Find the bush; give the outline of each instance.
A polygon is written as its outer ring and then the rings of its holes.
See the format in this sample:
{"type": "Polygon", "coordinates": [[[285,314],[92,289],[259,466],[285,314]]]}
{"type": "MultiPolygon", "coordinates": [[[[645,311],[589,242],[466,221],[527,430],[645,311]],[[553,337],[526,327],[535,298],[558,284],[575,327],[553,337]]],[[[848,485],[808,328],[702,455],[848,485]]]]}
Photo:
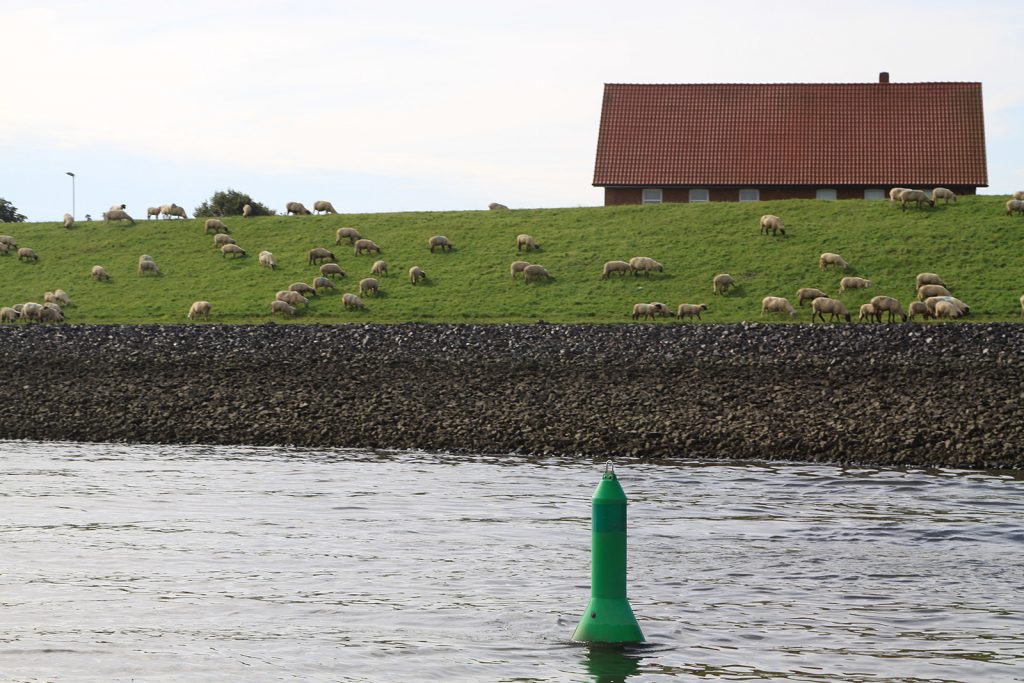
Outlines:
{"type": "Polygon", "coordinates": [[[10,223],[25,222],[26,220],[26,216],[19,213],[16,207],[15,207],[9,202],[6,199],[0,198],[0,220],[10,223]]]}
{"type": "Polygon", "coordinates": [[[258,202],[252,200],[249,195],[229,189],[221,192],[215,192],[211,198],[195,208],[194,213],[195,218],[204,218],[242,215],[242,210],[245,204],[250,204],[252,208],[251,216],[266,216],[277,215],[275,211],[258,202]]]}

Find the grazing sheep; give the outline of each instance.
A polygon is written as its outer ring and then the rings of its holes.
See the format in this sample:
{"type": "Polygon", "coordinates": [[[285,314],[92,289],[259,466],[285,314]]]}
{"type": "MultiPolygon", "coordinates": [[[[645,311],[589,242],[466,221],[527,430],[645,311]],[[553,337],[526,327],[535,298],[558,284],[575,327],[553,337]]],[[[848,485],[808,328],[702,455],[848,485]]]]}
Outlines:
{"type": "Polygon", "coordinates": [[[26,261],[38,262],[38,256],[34,250],[30,248],[26,247],[22,247],[18,249],[18,261],[26,261]]]}
{"type": "Polygon", "coordinates": [[[429,247],[432,254],[434,251],[435,247],[439,248],[443,251],[447,249],[450,253],[453,247],[452,243],[448,239],[448,238],[442,235],[431,236],[429,240],[429,247]]]}
{"type": "Polygon", "coordinates": [[[934,273],[919,273],[915,279],[915,288],[919,290],[921,286],[929,284],[945,286],[946,283],[942,280],[940,276],[934,273]]]}
{"type": "Polygon", "coordinates": [[[128,220],[130,225],[135,225],[135,222],[129,214],[122,209],[113,209],[104,213],[103,216],[105,222],[128,220]]]}
{"type": "Polygon", "coordinates": [[[313,284],[314,289],[319,293],[322,289],[329,289],[334,290],[335,288],[334,282],[324,276],[320,276],[314,279],[313,284]]]}
{"type": "Polygon", "coordinates": [[[632,319],[636,320],[642,317],[648,318],[652,320],[657,316],[665,317],[669,317],[673,315],[668,306],[663,303],[656,302],[650,303],[640,303],[634,305],[632,313],[632,319]]]}
{"type": "Polygon", "coordinates": [[[38,318],[39,322],[46,323],[57,323],[64,322],[65,317],[63,312],[60,307],[53,304],[44,304],[39,313],[38,318]]]}
{"type": "Polygon", "coordinates": [[[222,246],[226,244],[236,244],[236,242],[231,236],[224,233],[217,233],[213,239],[213,244],[214,248],[222,246]]]}
{"type": "Polygon", "coordinates": [[[186,210],[183,208],[173,203],[169,205],[162,205],[160,208],[160,213],[168,219],[173,219],[174,217],[178,217],[184,219],[188,218],[186,210]]]}
{"type": "Polygon", "coordinates": [[[364,309],[364,303],[361,298],[354,294],[348,293],[344,293],[342,299],[343,306],[347,309],[364,309]]]}
{"type": "Polygon", "coordinates": [[[318,262],[322,263],[328,261],[336,261],[335,255],[326,248],[317,247],[312,249],[307,252],[308,264],[312,265],[318,262]]]}
{"type": "Polygon", "coordinates": [[[147,221],[151,218],[159,218],[161,211],[161,207],[147,207],[147,221]]]}
{"type": "Polygon", "coordinates": [[[909,190],[909,188],[895,187],[889,191],[890,202],[893,203],[900,201],[900,198],[903,192],[909,190]]]}
{"type": "Polygon", "coordinates": [[[103,266],[98,265],[94,265],[91,270],[91,276],[93,280],[100,281],[106,281],[110,280],[110,275],[103,266]]]}
{"type": "Polygon", "coordinates": [[[242,217],[245,218],[251,217],[253,210],[251,204],[246,203],[242,208],[242,217]]]}
{"type": "Polygon", "coordinates": [[[258,261],[261,266],[267,267],[272,270],[276,270],[276,259],[273,253],[269,251],[261,251],[258,256],[258,261]]]}
{"type": "MultiPolygon", "coordinates": [[[[605,263],[603,267],[601,280],[605,280],[609,278],[611,273],[618,273],[622,276],[631,271],[629,263],[621,260],[613,260],[605,263]]],[[[516,263],[525,263],[517,261],[516,263]]]]}
{"type": "Polygon", "coordinates": [[[873,320],[876,322],[880,322],[880,314],[870,302],[860,305],[858,321],[873,320]]]}
{"type": "Polygon", "coordinates": [[[204,320],[208,321],[211,308],[210,302],[206,301],[196,301],[191,306],[187,316],[190,320],[194,320],[201,316],[202,316],[204,320]]]}
{"type": "Polygon", "coordinates": [[[812,301],[817,298],[824,297],[828,297],[825,293],[819,289],[813,288],[801,288],[797,290],[796,295],[798,299],[798,305],[802,307],[805,300],[812,301]]]}
{"type": "Polygon", "coordinates": [[[221,220],[214,218],[210,218],[205,221],[205,233],[208,234],[221,232],[219,233],[230,234],[230,230],[228,228],[221,220]]]}
{"type": "Polygon", "coordinates": [[[346,277],[346,274],[338,263],[325,263],[320,266],[319,271],[322,276],[327,277],[331,277],[335,276],[346,277]]]}
{"type": "Polygon", "coordinates": [[[232,243],[230,244],[225,244],[219,249],[225,259],[228,254],[232,254],[233,258],[244,257],[247,255],[245,250],[238,246],[237,244],[232,243]]]}
{"type": "Polygon", "coordinates": [[[35,302],[26,302],[23,306],[20,312],[21,316],[28,322],[35,321],[39,321],[43,307],[43,306],[35,302]]]}
{"type": "Polygon", "coordinates": [[[944,199],[944,204],[948,204],[949,200],[953,200],[955,204],[957,201],[957,195],[952,191],[946,188],[938,187],[932,191],[931,196],[933,202],[939,199],[944,199]]]}
{"type": "Polygon", "coordinates": [[[516,274],[524,271],[526,267],[530,265],[529,262],[523,261],[513,261],[510,266],[511,275],[512,279],[515,279],[516,274]]]}
{"type": "Polygon", "coordinates": [[[935,315],[936,319],[946,318],[952,320],[957,319],[963,315],[963,313],[960,308],[950,301],[940,300],[935,305],[935,315]]]}
{"type": "Polygon", "coordinates": [[[1006,202],[1006,215],[1010,216],[1015,212],[1024,215],[1024,200],[1012,199],[1006,202]]]}
{"type": "Polygon", "coordinates": [[[326,214],[335,214],[337,213],[333,206],[331,202],[323,200],[319,200],[314,202],[314,211],[318,213],[322,212],[326,214]]]}
{"type": "Polygon", "coordinates": [[[138,260],[139,262],[140,263],[144,261],[152,261],[154,260],[152,256],[145,254],[141,255],[140,256],[138,260]]]}
{"type": "Polygon", "coordinates": [[[8,322],[15,323],[20,316],[20,313],[15,309],[11,307],[0,308],[0,322],[8,322]]]}
{"type": "Polygon", "coordinates": [[[777,216],[768,214],[770,215],[763,215],[760,220],[760,234],[768,235],[769,229],[774,237],[777,233],[781,233],[784,238],[785,236],[785,227],[781,219],[777,216]]]}
{"type": "Polygon", "coordinates": [[[488,205],[488,209],[492,211],[509,210],[509,207],[499,203],[493,202],[488,205]]]}
{"type": "Polygon", "coordinates": [[[409,277],[411,285],[416,285],[419,281],[427,279],[426,273],[418,266],[413,265],[409,270],[409,277]]]}
{"type": "Polygon", "coordinates": [[[358,256],[365,251],[367,254],[372,251],[381,254],[381,249],[371,240],[363,238],[364,239],[357,239],[354,243],[354,255],[358,256]]]}
{"type": "Polygon", "coordinates": [[[762,316],[772,313],[778,312],[787,314],[792,318],[796,318],[797,314],[795,310],[787,299],[783,297],[767,296],[762,299],[762,316]]]}
{"type": "Polygon", "coordinates": [[[914,301],[909,304],[907,310],[908,316],[908,320],[913,321],[916,316],[921,316],[926,319],[931,317],[931,314],[926,304],[922,301],[914,301]]]}
{"type": "Polygon", "coordinates": [[[696,314],[697,320],[701,319],[700,312],[708,309],[707,304],[689,304],[683,303],[678,306],[676,314],[676,317],[680,319],[687,317],[692,318],[696,314]]]}
{"type": "Polygon", "coordinates": [[[959,309],[961,315],[965,315],[970,312],[970,308],[966,303],[955,297],[951,296],[937,296],[925,298],[924,302],[932,316],[936,318],[936,307],[939,302],[946,301],[952,304],[959,309]]]}
{"type": "Polygon", "coordinates": [[[816,317],[820,317],[822,322],[825,322],[824,314],[829,313],[829,322],[842,318],[847,322],[851,322],[851,315],[840,300],[824,297],[814,298],[811,303],[812,313],[812,323],[816,317]]]}
{"type": "Polygon", "coordinates": [[[870,280],[858,277],[849,276],[841,278],[839,292],[841,294],[847,290],[869,288],[872,283],[870,280]]]}
{"type": "Polygon", "coordinates": [[[529,282],[542,279],[550,279],[551,275],[542,265],[530,264],[523,269],[524,282],[528,283],[529,282]]]}
{"type": "Polygon", "coordinates": [[[872,298],[870,302],[876,310],[880,321],[881,313],[886,311],[887,315],[887,322],[894,322],[894,317],[899,316],[903,323],[907,321],[907,316],[903,309],[901,304],[897,299],[883,295],[879,295],[872,298]]]}
{"type": "Polygon", "coordinates": [[[379,285],[378,280],[371,278],[365,278],[359,281],[359,293],[362,297],[371,293],[375,296],[379,291],[379,285]]]}
{"type": "Polygon", "coordinates": [[[713,279],[713,294],[725,294],[729,288],[735,286],[735,281],[729,274],[724,273],[716,275],[713,279]]]}
{"type": "Polygon", "coordinates": [[[387,263],[383,260],[376,260],[371,269],[371,274],[381,276],[388,276],[388,268],[387,263]]]}
{"type": "Polygon", "coordinates": [[[317,294],[315,288],[305,283],[299,282],[298,283],[294,283],[289,286],[289,290],[304,295],[316,296],[317,294]]]}
{"type": "Polygon", "coordinates": [[[952,296],[950,291],[945,287],[941,285],[931,284],[926,284],[919,287],[917,291],[917,298],[921,301],[930,297],[948,296],[952,296]]]}
{"type": "Polygon", "coordinates": [[[63,224],[66,229],[72,229],[76,226],[73,218],[71,214],[65,213],[63,219],[63,224]]]}
{"type": "Polygon", "coordinates": [[[296,313],[296,308],[284,301],[276,300],[271,303],[271,314],[281,313],[290,316],[294,316],[296,313]]]}
{"type": "Polygon", "coordinates": [[[286,214],[289,215],[295,214],[298,215],[311,215],[309,211],[305,208],[303,204],[299,202],[288,202],[286,205],[286,214]]]}
{"type": "Polygon", "coordinates": [[[53,292],[46,292],[44,295],[44,303],[54,303],[63,306],[71,306],[72,303],[67,293],[62,289],[57,289],[53,292]]]}
{"type": "Polygon", "coordinates": [[[833,253],[827,252],[821,254],[819,258],[819,269],[823,271],[827,269],[828,266],[832,266],[835,268],[840,268],[844,270],[848,269],[848,264],[840,255],[833,253]]]}
{"type": "Polygon", "coordinates": [[[18,246],[16,240],[12,236],[6,235],[0,235],[0,243],[8,245],[11,248],[17,248],[18,246]]]}
{"type": "Polygon", "coordinates": [[[291,290],[283,290],[277,292],[275,296],[276,300],[286,302],[293,306],[304,305],[308,307],[309,299],[299,292],[291,290]]]}
{"type": "Polygon", "coordinates": [[[527,234],[519,234],[516,238],[516,243],[517,253],[521,252],[522,250],[531,251],[540,249],[540,245],[535,241],[533,237],[527,234]]]}
{"type": "Polygon", "coordinates": [[[161,275],[160,269],[154,261],[150,260],[140,260],[138,267],[138,274],[140,277],[147,273],[151,273],[154,275],[161,275]]]}
{"type": "Polygon", "coordinates": [[[348,238],[350,245],[354,244],[356,240],[361,239],[361,235],[356,228],[349,227],[342,227],[337,230],[336,235],[336,245],[340,245],[342,240],[348,238]]]}
{"type": "Polygon", "coordinates": [[[652,258],[642,257],[634,257],[630,259],[629,264],[630,269],[635,277],[639,271],[645,272],[645,277],[649,277],[651,272],[663,272],[663,265],[652,258]]]}
{"type": "Polygon", "coordinates": [[[898,196],[901,203],[901,209],[905,211],[908,202],[916,202],[917,208],[921,208],[922,203],[928,203],[930,207],[934,207],[935,203],[924,190],[905,190],[898,196]]]}

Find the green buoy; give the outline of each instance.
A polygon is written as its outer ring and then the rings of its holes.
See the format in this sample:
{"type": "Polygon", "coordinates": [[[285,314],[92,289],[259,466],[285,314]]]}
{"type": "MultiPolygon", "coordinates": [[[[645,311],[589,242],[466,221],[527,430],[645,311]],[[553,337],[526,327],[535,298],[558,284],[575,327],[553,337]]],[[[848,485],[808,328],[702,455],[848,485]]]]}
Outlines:
{"type": "Polygon", "coordinates": [[[626,585],[627,573],[627,528],[626,497],[610,461],[592,497],[592,571],[591,598],[573,636],[574,641],[609,643],[624,643],[643,642],[645,639],[627,599],[626,585]]]}

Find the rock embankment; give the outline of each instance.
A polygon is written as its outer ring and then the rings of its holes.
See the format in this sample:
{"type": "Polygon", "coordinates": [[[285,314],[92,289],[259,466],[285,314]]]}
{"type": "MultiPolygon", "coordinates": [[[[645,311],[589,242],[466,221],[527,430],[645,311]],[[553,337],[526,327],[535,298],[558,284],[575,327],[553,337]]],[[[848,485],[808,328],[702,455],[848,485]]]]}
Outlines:
{"type": "Polygon", "coordinates": [[[864,464],[1024,469],[1024,326],[1010,324],[880,325],[424,325],[267,325],[251,326],[11,326],[0,329],[0,438],[19,439],[324,446],[502,453],[550,453],[606,456],[786,459],[864,464]]]}

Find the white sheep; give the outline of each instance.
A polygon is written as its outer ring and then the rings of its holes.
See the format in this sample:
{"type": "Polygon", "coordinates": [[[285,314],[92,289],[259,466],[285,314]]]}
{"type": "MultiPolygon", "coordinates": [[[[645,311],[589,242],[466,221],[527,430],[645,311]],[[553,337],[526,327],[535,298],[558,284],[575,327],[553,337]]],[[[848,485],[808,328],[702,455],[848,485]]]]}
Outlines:
{"type": "Polygon", "coordinates": [[[64,306],[71,306],[73,305],[68,294],[62,289],[57,289],[53,292],[46,292],[44,296],[44,302],[49,303],[55,303],[64,306]]]}
{"type": "Polygon", "coordinates": [[[717,274],[713,279],[713,294],[725,294],[729,288],[735,286],[735,281],[733,277],[726,273],[717,274]]]}
{"type": "Polygon", "coordinates": [[[63,219],[63,226],[67,229],[71,229],[75,228],[75,223],[73,218],[71,214],[65,213],[63,219]]]}
{"type": "Polygon", "coordinates": [[[38,262],[39,258],[37,254],[33,249],[26,247],[20,247],[17,252],[19,261],[26,261],[38,262]]]}
{"type": "Polygon", "coordinates": [[[872,281],[864,278],[851,276],[841,278],[839,292],[841,294],[848,290],[870,288],[872,281]]]}
{"type": "Polygon", "coordinates": [[[64,322],[65,317],[63,311],[55,304],[50,303],[48,304],[44,304],[42,308],[39,312],[38,321],[44,323],[57,323],[64,322]]]}
{"type": "Polygon", "coordinates": [[[251,217],[253,210],[251,204],[246,203],[242,208],[242,217],[245,218],[251,217]]]}
{"type": "Polygon", "coordinates": [[[286,205],[286,214],[290,215],[294,214],[299,215],[311,215],[310,213],[302,203],[298,202],[288,202],[286,205]]]}
{"type": "Polygon", "coordinates": [[[708,309],[707,304],[689,304],[683,303],[678,306],[676,313],[676,317],[680,319],[687,317],[692,318],[696,314],[697,320],[701,319],[700,312],[708,309]]]}
{"type": "Polygon", "coordinates": [[[282,290],[277,292],[275,296],[276,300],[285,302],[293,306],[304,305],[308,307],[309,299],[298,292],[290,290],[282,290]]]}
{"type": "Polygon", "coordinates": [[[880,322],[880,314],[871,303],[865,303],[860,306],[859,311],[859,321],[870,320],[875,320],[876,322],[880,322]]]}
{"type": "Polygon", "coordinates": [[[138,274],[140,277],[147,273],[150,273],[154,275],[161,275],[161,271],[155,262],[151,260],[140,260],[138,267],[138,274]]]}
{"type": "Polygon", "coordinates": [[[827,297],[826,293],[819,289],[813,288],[801,288],[797,290],[796,295],[798,299],[798,305],[802,307],[804,302],[805,301],[812,301],[817,298],[823,297],[827,297]]]}
{"type": "Polygon", "coordinates": [[[361,238],[363,239],[357,239],[354,243],[354,255],[359,256],[364,252],[368,253],[374,251],[380,255],[382,252],[379,246],[369,239],[361,238]]]}
{"type": "Polygon", "coordinates": [[[651,272],[663,272],[663,265],[652,258],[641,256],[630,258],[629,265],[630,269],[634,276],[642,270],[647,278],[651,272]]]}
{"type": "Polygon", "coordinates": [[[323,276],[320,276],[314,279],[313,284],[314,289],[318,292],[325,289],[329,289],[333,290],[336,289],[333,281],[323,276]]]}
{"type": "Polygon", "coordinates": [[[922,301],[914,301],[909,304],[907,310],[908,320],[913,321],[916,316],[920,316],[926,319],[931,317],[931,314],[926,304],[922,301]]]}
{"type": "Polygon", "coordinates": [[[1011,216],[1014,212],[1024,215],[1024,200],[1013,199],[1006,201],[1006,215],[1011,216]]]}
{"type": "Polygon", "coordinates": [[[375,296],[379,291],[379,282],[374,278],[365,278],[359,281],[359,292],[360,296],[365,296],[371,293],[375,296]]]}
{"type": "Polygon", "coordinates": [[[307,251],[308,264],[313,265],[318,262],[322,263],[326,261],[335,261],[336,259],[334,253],[325,248],[317,247],[307,251]]]}
{"type": "Polygon", "coordinates": [[[767,296],[762,299],[762,308],[761,315],[764,316],[770,313],[774,313],[778,312],[787,314],[792,318],[796,318],[797,314],[795,310],[787,299],[783,297],[767,296]]]}
{"type": "Polygon", "coordinates": [[[12,248],[17,248],[18,246],[16,240],[12,236],[6,235],[0,235],[0,243],[5,244],[12,248]]]}
{"type": "Polygon", "coordinates": [[[657,316],[665,317],[669,317],[673,315],[670,309],[666,304],[658,302],[641,303],[633,305],[632,318],[636,320],[642,317],[648,318],[652,320],[657,316]]]}
{"type": "Polygon", "coordinates": [[[439,248],[443,251],[452,251],[453,245],[448,238],[442,235],[435,235],[430,238],[428,242],[431,253],[433,253],[435,248],[439,248]]]}
{"type": "Polygon", "coordinates": [[[232,258],[244,257],[247,255],[246,251],[236,244],[232,243],[222,245],[220,250],[224,259],[228,254],[232,254],[232,258]]]}
{"type": "Polygon", "coordinates": [[[342,227],[337,230],[336,235],[336,245],[340,245],[343,239],[348,239],[350,244],[353,245],[357,239],[361,239],[361,235],[356,228],[348,227],[342,227]]]}
{"type": "Polygon", "coordinates": [[[938,274],[932,273],[918,273],[915,279],[915,288],[919,290],[921,286],[929,284],[946,286],[944,285],[946,284],[938,274]]]}
{"type": "Polygon", "coordinates": [[[150,255],[144,254],[140,256],[138,260],[140,264],[144,261],[152,261],[154,260],[152,256],[150,255]]]}
{"type": "Polygon", "coordinates": [[[828,266],[832,266],[835,268],[841,268],[844,270],[848,269],[848,263],[838,254],[827,252],[820,254],[819,261],[819,269],[823,271],[827,269],[828,266]]]}
{"type": "Polygon", "coordinates": [[[110,275],[103,266],[99,265],[94,265],[91,269],[91,276],[93,280],[100,281],[106,281],[110,280],[110,275]]]}
{"type": "Polygon", "coordinates": [[[113,211],[124,210],[126,209],[126,204],[121,203],[123,204],[118,204],[112,205],[109,209],[109,211],[113,211]]]}
{"type": "Polygon", "coordinates": [[[223,233],[216,233],[213,238],[213,244],[214,248],[220,247],[226,244],[236,244],[236,242],[230,235],[223,233]]]}
{"type": "Polygon", "coordinates": [[[0,322],[16,322],[20,315],[20,313],[15,309],[11,307],[2,307],[0,310],[0,322]]]}
{"type": "Polygon", "coordinates": [[[509,210],[509,207],[499,203],[493,202],[488,205],[488,209],[492,211],[509,210]]]}
{"type": "Polygon", "coordinates": [[[201,316],[202,316],[204,320],[208,321],[211,308],[210,302],[206,301],[196,301],[191,306],[188,313],[188,317],[190,320],[194,320],[201,316]]]}
{"type": "Polygon", "coordinates": [[[293,291],[306,296],[317,296],[315,288],[303,282],[298,282],[296,283],[292,283],[289,287],[289,291],[293,291]]]}
{"type": "Polygon", "coordinates": [[[919,287],[917,291],[917,296],[918,300],[922,301],[930,297],[945,297],[952,296],[950,291],[945,287],[941,285],[931,284],[926,284],[919,287]]]}
{"type": "Polygon", "coordinates": [[[811,303],[812,313],[812,323],[816,317],[820,317],[821,321],[825,322],[824,313],[829,313],[829,321],[843,319],[849,323],[851,320],[851,315],[840,300],[825,297],[815,298],[811,303]]]}
{"type": "Polygon", "coordinates": [[[936,307],[939,302],[944,301],[951,303],[959,310],[961,315],[965,315],[970,312],[970,308],[964,301],[952,296],[935,296],[926,298],[924,302],[932,316],[936,318],[936,307]]]}
{"type": "Polygon", "coordinates": [[[230,231],[226,225],[220,220],[216,218],[210,218],[205,221],[205,234],[215,233],[214,234],[218,233],[230,234],[230,231]]]}
{"type": "Polygon", "coordinates": [[[159,218],[161,211],[161,207],[147,207],[147,221],[151,218],[159,218]]]}
{"type": "Polygon", "coordinates": [[[105,222],[126,220],[130,222],[128,223],[134,226],[135,222],[129,214],[122,209],[112,209],[109,211],[104,213],[103,216],[105,222]]]}
{"type": "Polygon", "coordinates": [[[44,306],[35,302],[26,302],[22,307],[20,314],[27,322],[35,321],[39,321],[44,306]]]}
{"type": "MultiPolygon", "coordinates": [[[[601,279],[604,280],[608,279],[612,273],[618,273],[622,276],[631,271],[630,267],[628,262],[619,260],[612,260],[605,263],[603,266],[601,279]]],[[[525,263],[523,262],[515,262],[518,263],[525,263]]]]}
{"type": "Polygon", "coordinates": [[[900,201],[901,196],[904,191],[909,191],[909,188],[895,187],[889,191],[890,202],[893,203],[900,201]]]}
{"type": "Polygon", "coordinates": [[[524,282],[529,282],[544,279],[551,279],[551,275],[542,265],[534,264],[529,264],[523,270],[523,274],[524,282]]]}
{"type": "Polygon", "coordinates": [[[335,209],[330,201],[323,200],[319,200],[314,202],[314,211],[318,213],[322,212],[326,214],[335,214],[337,213],[335,209]]]}
{"type": "Polygon", "coordinates": [[[775,215],[767,214],[769,215],[763,215],[760,219],[760,234],[768,235],[769,230],[774,237],[777,233],[781,233],[784,238],[785,236],[785,226],[781,219],[775,215]]]}
{"type": "Polygon", "coordinates": [[[511,275],[512,279],[515,279],[517,273],[522,273],[525,269],[531,263],[524,261],[518,260],[511,263],[510,268],[511,275]]]}
{"type": "Polygon", "coordinates": [[[388,275],[388,266],[385,260],[376,260],[371,269],[371,274],[380,276],[385,277],[388,275]]]}
{"type": "Polygon", "coordinates": [[[273,253],[269,251],[261,251],[258,256],[258,261],[261,266],[267,267],[272,270],[276,270],[276,259],[273,253]]]}
{"type": "Polygon", "coordinates": [[[1012,198],[1018,200],[1024,200],[1024,190],[1020,191],[1017,191],[1013,193],[1012,198]]]}
{"type": "Polygon", "coordinates": [[[870,302],[874,307],[880,320],[882,312],[887,312],[887,322],[894,322],[894,317],[897,316],[901,318],[902,322],[907,322],[907,316],[898,300],[888,296],[880,295],[872,298],[870,302]]]}
{"type": "Polygon", "coordinates": [[[419,282],[426,279],[426,274],[419,266],[413,265],[409,270],[409,277],[411,285],[415,285],[419,282]]]}
{"type": "Polygon", "coordinates": [[[957,319],[963,315],[962,311],[954,304],[951,301],[938,301],[935,305],[935,317],[938,319],[944,318],[951,319],[957,319]]]}
{"type": "Polygon", "coordinates": [[[342,299],[343,306],[347,309],[364,309],[364,303],[362,299],[356,295],[351,293],[344,293],[342,299]]]}
{"type": "Polygon", "coordinates": [[[523,250],[528,251],[539,250],[540,246],[530,234],[519,234],[516,238],[516,242],[517,254],[523,250]]]}
{"type": "Polygon", "coordinates": [[[174,203],[167,205],[162,205],[160,208],[160,213],[168,219],[173,219],[174,217],[178,217],[184,219],[188,218],[186,210],[182,207],[179,206],[174,203]]]}
{"type": "Polygon", "coordinates": [[[899,196],[901,204],[901,209],[905,210],[908,202],[916,202],[917,208],[921,208],[922,203],[927,203],[934,208],[935,203],[933,199],[932,200],[924,190],[904,190],[899,196]]]}
{"type": "Polygon", "coordinates": [[[290,316],[294,316],[296,313],[296,308],[284,301],[276,300],[271,303],[271,314],[280,313],[290,316]]]}
{"type": "Polygon", "coordinates": [[[338,263],[325,263],[320,266],[319,271],[321,276],[328,277],[340,276],[341,277],[346,277],[346,274],[338,263]]]}
{"type": "Polygon", "coordinates": [[[939,199],[944,199],[944,204],[948,204],[949,200],[953,200],[955,204],[957,200],[957,195],[952,191],[946,188],[938,187],[932,191],[931,196],[933,203],[939,199]]]}

